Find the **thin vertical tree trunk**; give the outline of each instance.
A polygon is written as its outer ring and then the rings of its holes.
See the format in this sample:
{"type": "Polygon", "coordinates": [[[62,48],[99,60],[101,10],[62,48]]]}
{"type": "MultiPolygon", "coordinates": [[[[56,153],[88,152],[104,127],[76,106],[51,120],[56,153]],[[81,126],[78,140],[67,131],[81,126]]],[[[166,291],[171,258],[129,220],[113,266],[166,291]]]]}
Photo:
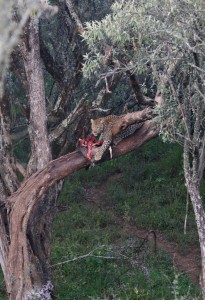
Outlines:
{"type": "Polygon", "coordinates": [[[40,56],[39,35],[39,18],[32,17],[28,25],[26,30],[26,34],[27,40],[22,43],[21,51],[24,61],[27,79],[29,86],[29,101],[30,107],[29,130],[32,152],[29,166],[28,171],[28,176],[35,172],[41,169],[48,163],[51,158],[50,147],[48,138],[47,127],[46,105],[45,100],[45,92],[43,72],[41,60],[40,56]]]}
{"type": "Polygon", "coordinates": [[[199,239],[200,248],[201,254],[201,273],[200,284],[201,284],[203,300],[205,300],[205,215],[202,201],[199,190],[199,187],[197,183],[193,181],[192,177],[188,177],[187,179],[186,177],[186,183],[187,187],[193,207],[194,211],[197,228],[199,239]]]}
{"type": "Polygon", "coordinates": [[[201,254],[201,278],[200,282],[202,290],[202,299],[205,300],[205,214],[203,206],[202,199],[200,195],[200,185],[199,174],[196,169],[192,167],[197,165],[195,161],[196,157],[190,153],[188,139],[185,139],[184,146],[184,167],[185,179],[187,190],[190,196],[194,211],[198,234],[201,254]]]}

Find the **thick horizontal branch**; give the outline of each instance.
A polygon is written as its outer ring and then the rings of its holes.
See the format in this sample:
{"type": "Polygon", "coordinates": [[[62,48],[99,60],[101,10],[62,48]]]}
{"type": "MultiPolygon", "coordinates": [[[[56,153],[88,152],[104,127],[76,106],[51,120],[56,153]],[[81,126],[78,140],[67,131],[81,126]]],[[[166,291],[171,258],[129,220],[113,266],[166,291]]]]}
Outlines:
{"type": "MultiPolygon", "coordinates": [[[[20,207],[21,206],[27,207],[43,195],[54,183],[68,175],[82,168],[84,168],[90,165],[90,161],[85,157],[82,150],[78,149],[71,153],[65,155],[55,160],[49,162],[45,168],[40,171],[35,173],[24,182],[22,184],[20,188],[8,198],[8,205],[12,207],[17,206],[17,203],[21,203],[20,207]]],[[[113,158],[115,158],[134,150],[138,149],[142,145],[159,134],[159,130],[153,120],[144,121],[144,125],[133,135],[126,139],[122,141],[113,148],[113,158]]],[[[81,149],[86,151],[86,148],[81,149]]],[[[104,159],[108,161],[108,158],[104,159]]]]}
{"type": "Polygon", "coordinates": [[[138,149],[144,144],[150,140],[158,136],[159,132],[159,127],[156,125],[155,120],[149,120],[144,123],[142,127],[135,132],[136,133],[127,138],[123,140],[113,148],[113,158],[116,158],[120,156],[130,152],[138,149]]]}

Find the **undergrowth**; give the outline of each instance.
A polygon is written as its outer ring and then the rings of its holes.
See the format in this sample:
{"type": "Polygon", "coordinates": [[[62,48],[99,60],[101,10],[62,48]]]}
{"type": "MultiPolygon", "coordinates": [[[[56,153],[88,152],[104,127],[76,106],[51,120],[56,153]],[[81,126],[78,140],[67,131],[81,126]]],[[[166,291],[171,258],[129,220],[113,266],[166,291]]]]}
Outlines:
{"type": "Polygon", "coordinates": [[[126,222],[137,225],[139,227],[161,232],[169,239],[178,243],[182,253],[198,243],[196,228],[191,203],[189,206],[187,234],[183,234],[186,200],[186,191],[184,183],[183,170],[182,151],[177,145],[163,144],[158,138],[144,146],[140,151],[129,154],[117,159],[104,163],[89,170],[82,170],[70,176],[65,183],[61,196],[60,204],[68,210],[59,213],[54,223],[53,236],[52,263],[54,264],[75,258],[90,253],[100,257],[87,257],[57,266],[53,266],[54,278],[56,289],[56,299],[62,300],[85,299],[171,299],[198,299],[200,291],[190,282],[188,278],[173,268],[173,264],[169,257],[159,250],[155,256],[147,244],[141,253],[134,256],[128,245],[141,243],[139,239],[134,239],[124,228],[126,222]],[[107,179],[113,177],[106,188],[106,193],[95,195],[96,203],[89,202],[86,196],[86,190],[102,186],[107,179]],[[118,257],[119,253],[129,258],[118,257]],[[113,255],[113,259],[105,258],[113,255]],[[136,259],[137,263],[133,263],[136,259]]]}

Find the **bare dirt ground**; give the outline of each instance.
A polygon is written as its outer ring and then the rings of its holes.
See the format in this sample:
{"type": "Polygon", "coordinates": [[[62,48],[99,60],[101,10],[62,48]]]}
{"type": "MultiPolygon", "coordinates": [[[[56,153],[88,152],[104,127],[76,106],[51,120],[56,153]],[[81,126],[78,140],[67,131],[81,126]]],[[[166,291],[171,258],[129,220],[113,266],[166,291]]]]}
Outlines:
{"type": "MultiPolygon", "coordinates": [[[[181,272],[187,275],[191,279],[193,283],[199,285],[200,263],[200,249],[196,247],[193,247],[187,250],[185,254],[181,254],[178,249],[178,245],[174,242],[170,242],[164,235],[156,231],[156,237],[157,249],[165,252],[171,257],[173,262],[173,266],[181,272]]],[[[85,192],[86,199],[96,207],[104,208],[109,212],[109,206],[107,203],[106,191],[107,193],[108,184],[112,181],[119,179],[124,174],[114,174],[99,186],[86,189],[85,192]]],[[[116,221],[123,229],[123,230],[129,234],[131,238],[137,238],[144,239],[148,234],[149,230],[139,228],[135,225],[128,221],[122,218],[115,216],[116,221]]],[[[153,243],[153,238],[147,242],[153,243]]]]}

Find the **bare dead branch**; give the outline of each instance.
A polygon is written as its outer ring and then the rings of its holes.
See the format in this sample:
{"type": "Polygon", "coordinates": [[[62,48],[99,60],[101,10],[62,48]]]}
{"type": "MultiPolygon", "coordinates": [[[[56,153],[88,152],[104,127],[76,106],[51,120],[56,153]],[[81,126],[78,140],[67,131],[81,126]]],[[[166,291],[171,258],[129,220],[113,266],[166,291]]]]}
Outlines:
{"type": "MultiPolygon", "coordinates": [[[[105,102],[110,98],[112,92],[114,91],[118,84],[122,75],[120,74],[115,74],[112,79],[110,83],[109,81],[109,90],[111,93],[107,93],[107,89],[106,88],[102,88],[98,94],[96,98],[92,103],[92,107],[95,108],[102,108],[100,107],[104,106],[105,102]]],[[[101,77],[100,81],[102,79],[101,77]]],[[[98,82],[97,85],[99,82],[98,80],[98,82]]]]}
{"type": "Polygon", "coordinates": [[[113,93],[109,90],[108,79],[107,81],[107,76],[105,76],[106,92],[109,93],[113,93]]]}
{"type": "Polygon", "coordinates": [[[85,94],[82,99],[78,102],[76,106],[70,114],[49,134],[49,141],[52,142],[61,136],[71,122],[78,117],[81,112],[82,112],[85,101],[85,97],[88,96],[85,94]]]}
{"type": "Polygon", "coordinates": [[[180,59],[177,59],[175,60],[167,66],[162,74],[159,75],[156,69],[156,65],[151,65],[152,70],[154,75],[156,78],[158,82],[158,88],[154,99],[156,103],[162,105],[164,101],[162,93],[162,91],[168,82],[170,78],[173,71],[174,71],[181,61],[180,59]]]}
{"type": "Polygon", "coordinates": [[[84,31],[83,25],[78,15],[72,2],[72,0],[66,0],[66,4],[68,9],[71,16],[75,22],[77,26],[79,33],[81,33],[81,35],[84,31]]]}
{"type": "Polygon", "coordinates": [[[118,259],[120,258],[109,256],[100,256],[92,254],[93,252],[92,250],[91,252],[84,255],[79,256],[72,259],[67,260],[62,262],[57,263],[51,266],[52,267],[54,267],[65,264],[78,260],[83,259],[90,257],[105,259],[118,259]]]}
{"type": "Polygon", "coordinates": [[[89,110],[90,112],[95,111],[107,113],[109,113],[111,109],[112,108],[108,109],[103,109],[99,107],[100,108],[95,107],[97,108],[90,108],[89,110]]]}
{"type": "Polygon", "coordinates": [[[22,165],[23,164],[20,164],[17,160],[15,164],[16,165],[16,169],[23,175],[24,178],[26,175],[26,171],[22,165]]]}

